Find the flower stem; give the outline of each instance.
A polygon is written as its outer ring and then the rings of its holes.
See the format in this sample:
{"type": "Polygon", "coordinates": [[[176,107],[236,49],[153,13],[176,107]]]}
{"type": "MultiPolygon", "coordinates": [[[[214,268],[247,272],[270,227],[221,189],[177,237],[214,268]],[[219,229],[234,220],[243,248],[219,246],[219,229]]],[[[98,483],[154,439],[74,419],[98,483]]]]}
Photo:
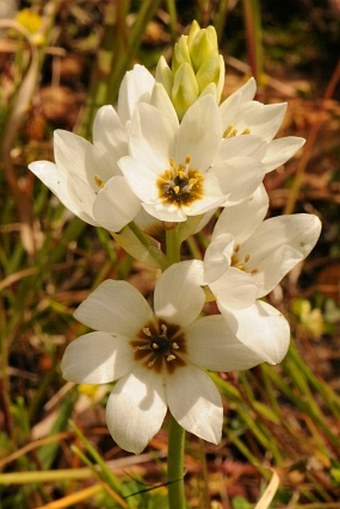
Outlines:
{"type": "Polygon", "coordinates": [[[186,509],[186,503],[184,487],[184,457],[185,435],[185,430],[179,425],[175,419],[171,416],[169,428],[168,453],[168,480],[169,482],[168,491],[169,509],[186,509]]]}
{"type": "Polygon", "coordinates": [[[181,257],[180,253],[181,245],[178,239],[178,229],[177,225],[171,228],[166,229],[166,254],[168,262],[168,266],[169,266],[180,261],[181,257]]]}

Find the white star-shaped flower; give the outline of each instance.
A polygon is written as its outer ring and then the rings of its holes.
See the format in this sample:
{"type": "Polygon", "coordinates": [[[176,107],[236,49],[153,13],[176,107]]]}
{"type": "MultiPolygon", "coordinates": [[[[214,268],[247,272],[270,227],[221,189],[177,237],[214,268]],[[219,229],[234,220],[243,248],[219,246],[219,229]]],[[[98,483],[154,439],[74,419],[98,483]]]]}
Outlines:
{"type": "Polygon", "coordinates": [[[207,93],[200,96],[188,110],[180,123],[172,104],[162,110],[150,104],[138,104],[132,119],[128,142],[129,148],[129,156],[123,157],[118,163],[131,189],[141,201],[143,207],[150,215],[163,221],[174,222],[186,221],[189,217],[203,214],[220,206],[229,206],[238,203],[251,195],[260,185],[265,174],[283,164],[306,142],[303,138],[291,136],[273,140],[282,121],[286,108],[286,103],[265,105],[253,99],[256,89],[255,79],[251,79],[242,87],[219,106],[213,94],[207,93]]]}
{"type": "Polygon", "coordinates": [[[226,371],[247,369],[263,361],[259,355],[238,341],[221,315],[198,318],[205,300],[204,292],[201,286],[203,282],[202,264],[198,259],[174,264],[162,274],[155,287],[153,311],[142,295],[130,284],[124,281],[105,280],[75,311],[75,318],[97,331],[79,337],[67,347],[61,365],[64,378],[77,383],[96,384],[117,381],[109,397],[106,412],[108,427],[115,441],[124,449],[138,453],[144,449],[148,442],[159,430],[168,408],[174,417],[183,428],[213,443],[220,442],[223,413],[221,399],[218,391],[205,370],[226,371]]]}
{"type": "Polygon", "coordinates": [[[284,137],[273,140],[281,125],[287,109],[287,103],[264,104],[254,99],[256,91],[256,82],[254,78],[250,78],[242,87],[237,90],[221,103],[219,110],[221,115],[223,128],[223,136],[226,140],[225,151],[228,151],[228,143],[235,138],[241,138],[248,135],[255,135],[261,138],[264,142],[257,152],[256,156],[264,164],[266,173],[275,169],[282,165],[289,159],[302,147],[305,142],[304,138],[293,136],[284,137]]]}
{"type": "Polygon", "coordinates": [[[174,222],[184,221],[189,217],[203,214],[226,203],[238,201],[252,194],[260,184],[266,171],[265,165],[260,161],[257,152],[265,143],[257,134],[227,140],[223,138],[222,118],[216,100],[211,93],[199,97],[187,111],[180,123],[173,107],[163,111],[149,104],[138,104],[132,119],[128,142],[130,155],[122,158],[118,163],[133,192],[138,196],[145,210],[151,215],[163,221],[174,222]]]}
{"type": "Polygon", "coordinates": [[[308,256],[319,238],[321,227],[321,223],[317,216],[305,213],[279,216],[264,220],[268,207],[268,197],[262,185],[250,198],[239,204],[223,210],[215,226],[211,241],[206,251],[204,260],[205,280],[215,297],[219,310],[226,318],[230,327],[241,342],[254,349],[270,363],[279,363],[286,353],[289,343],[289,327],[287,321],[277,309],[260,299],[268,294],[294,266],[308,256]]]}
{"type": "Polygon", "coordinates": [[[86,222],[95,226],[102,226],[112,231],[118,231],[129,222],[134,219],[140,208],[140,201],[130,189],[123,176],[117,164],[117,160],[128,153],[127,138],[127,130],[136,104],[142,101],[151,101],[152,92],[155,82],[153,76],[142,66],[136,65],[132,71],[127,72],[120,86],[117,111],[111,105],[106,105],[98,109],[95,117],[93,127],[93,144],[73,133],[61,129],[54,131],[54,151],[55,163],[47,161],[36,161],[29,164],[29,168],[60,200],[69,210],[86,222]]]}

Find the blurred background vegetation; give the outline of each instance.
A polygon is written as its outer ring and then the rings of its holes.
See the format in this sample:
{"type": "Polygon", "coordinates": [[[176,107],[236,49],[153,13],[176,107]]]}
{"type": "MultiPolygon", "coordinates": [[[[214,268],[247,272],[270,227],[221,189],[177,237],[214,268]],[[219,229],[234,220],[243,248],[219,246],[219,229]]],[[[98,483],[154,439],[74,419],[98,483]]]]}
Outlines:
{"type": "MultiPolygon", "coordinates": [[[[339,255],[339,151],[339,32],[340,4],[338,0],[220,0],[120,0],[72,0],[28,1],[1,0],[0,8],[0,386],[0,507],[4,509],[59,508],[166,508],[166,433],[160,432],[141,456],[130,456],[116,447],[105,426],[105,403],[110,387],[76,387],[61,378],[59,363],[66,344],[86,330],[71,317],[76,307],[103,278],[126,278],[149,296],[154,285],[154,271],[134,261],[117,246],[106,231],[88,226],[72,216],[27,169],[27,163],[37,159],[53,159],[52,135],[55,128],[72,130],[90,138],[93,115],[101,104],[116,102],[120,82],[126,70],[138,61],[153,71],[160,54],[170,58],[173,44],[195,18],[202,26],[215,25],[226,62],[225,97],[253,74],[259,84],[258,97],[263,102],[288,101],[288,113],[279,135],[294,134],[308,138],[303,153],[266,178],[265,184],[271,199],[271,215],[304,211],[318,214],[324,224],[321,240],[307,261],[292,272],[268,298],[291,320],[292,346],[282,366],[263,365],[247,372],[213,375],[225,401],[224,441],[216,447],[192,437],[187,436],[186,487],[190,508],[252,509],[275,471],[281,480],[271,507],[295,509],[340,509],[339,287],[340,264],[339,255]]],[[[210,234],[208,229],[195,239],[202,250],[210,234]]]]}

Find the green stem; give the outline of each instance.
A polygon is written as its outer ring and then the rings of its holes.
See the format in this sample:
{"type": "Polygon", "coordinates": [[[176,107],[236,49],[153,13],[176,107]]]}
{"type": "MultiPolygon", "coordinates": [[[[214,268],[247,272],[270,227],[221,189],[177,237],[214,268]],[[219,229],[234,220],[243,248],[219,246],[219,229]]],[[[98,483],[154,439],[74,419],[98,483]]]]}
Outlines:
{"type": "Polygon", "coordinates": [[[181,244],[178,239],[177,231],[178,227],[177,225],[172,228],[166,230],[166,254],[168,262],[168,266],[169,266],[180,261],[181,257],[180,254],[181,244]]]}
{"type": "Polygon", "coordinates": [[[168,491],[169,509],[186,509],[186,503],[184,487],[184,457],[185,435],[185,430],[179,425],[175,419],[171,416],[169,428],[168,453],[168,480],[169,482],[168,491]]]}
{"type": "MultiPolygon", "coordinates": [[[[184,458],[185,436],[185,431],[171,415],[169,427],[168,452],[168,493],[169,509],[186,509],[186,504],[184,485],[184,458]]],[[[166,229],[166,247],[167,267],[180,261],[181,257],[180,253],[181,243],[178,237],[178,225],[173,225],[173,227],[166,229]]]]}

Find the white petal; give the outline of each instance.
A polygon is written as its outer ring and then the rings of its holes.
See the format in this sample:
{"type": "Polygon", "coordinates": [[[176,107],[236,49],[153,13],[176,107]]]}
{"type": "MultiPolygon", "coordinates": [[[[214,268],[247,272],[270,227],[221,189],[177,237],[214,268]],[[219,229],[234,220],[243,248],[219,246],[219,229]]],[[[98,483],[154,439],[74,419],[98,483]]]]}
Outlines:
{"type": "Polygon", "coordinates": [[[265,166],[267,173],[277,168],[283,164],[293,156],[305,143],[305,139],[298,137],[290,136],[287,137],[276,139],[269,143],[266,153],[262,160],[262,162],[265,166]]]}
{"type": "Polygon", "coordinates": [[[113,438],[120,447],[128,451],[138,454],[145,448],[152,437],[159,431],[165,416],[167,409],[162,378],[151,370],[139,370],[120,380],[115,386],[109,398],[106,409],[106,417],[109,430],[113,438]]]}
{"type": "Polygon", "coordinates": [[[64,353],[61,363],[61,368],[63,376],[66,380],[83,384],[98,384],[111,382],[123,376],[130,371],[133,365],[133,353],[131,345],[126,337],[119,336],[115,336],[102,332],[92,332],[78,338],[68,345],[64,353]]]}
{"type": "Polygon", "coordinates": [[[253,194],[262,182],[265,171],[264,165],[258,161],[251,157],[246,157],[240,156],[216,165],[212,169],[218,178],[221,189],[228,196],[228,205],[239,202],[253,194]]]}
{"type": "Polygon", "coordinates": [[[59,167],[72,178],[75,175],[86,183],[90,187],[94,190],[96,190],[95,175],[101,176],[100,170],[100,166],[93,153],[93,145],[85,139],[71,132],[59,129],[54,131],[54,152],[56,164],[59,167]]]}
{"type": "Polygon", "coordinates": [[[228,161],[229,159],[240,156],[250,156],[258,150],[263,146],[267,147],[267,143],[266,145],[260,136],[250,135],[244,136],[236,136],[228,138],[223,139],[219,147],[218,158],[218,162],[228,161]]]}
{"type": "Polygon", "coordinates": [[[100,144],[104,146],[115,154],[116,159],[126,154],[127,154],[127,134],[115,109],[110,105],[105,105],[99,108],[95,116],[93,126],[93,140],[94,144],[100,144]]]}
{"type": "Polygon", "coordinates": [[[249,261],[249,270],[256,268],[260,270],[254,275],[254,279],[259,286],[259,296],[267,295],[279,282],[297,263],[306,258],[315,245],[319,237],[321,229],[321,223],[317,216],[310,214],[294,214],[275,217],[265,221],[257,228],[252,237],[248,239],[240,249],[239,254],[241,258],[248,253],[252,256],[249,261]]]}
{"type": "Polygon", "coordinates": [[[240,105],[244,103],[252,100],[255,95],[256,91],[256,82],[254,78],[250,78],[242,87],[237,90],[226,99],[220,106],[220,111],[224,124],[224,130],[229,124],[233,124],[237,116],[239,109],[240,105]]]}
{"type": "Polygon", "coordinates": [[[176,420],[183,428],[199,437],[216,444],[220,442],[221,438],[223,415],[223,409],[220,394],[208,375],[198,368],[194,366],[187,366],[178,369],[168,377],[166,388],[166,392],[169,409],[176,420]]]}
{"type": "Polygon", "coordinates": [[[214,315],[205,317],[194,322],[185,328],[185,336],[187,340],[188,357],[191,362],[209,370],[220,371],[237,371],[251,368],[263,361],[261,357],[238,340],[228,326],[225,318],[221,315],[214,315]]]}
{"type": "Polygon", "coordinates": [[[290,334],[289,324],[280,311],[267,303],[259,300],[253,305],[247,308],[229,311],[221,309],[222,314],[226,317],[229,326],[239,340],[263,359],[271,364],[275,364],[281,362],[287,352],[289,346],[290,334]]]}
{"type": "Polygon", "coordinates": [[[154,79],[151,73],[143,66],[136,64],[131,71],[128,71],[125,75],[121,83],[119,91],[117,111],[124,126],[131,118],[138,102],[150,100],[151,91],[154,84],[154,79]]]}
{"type": "Polygon", "coordinates": [[[127,156],[122,158],[117,162],[125,178],[134,194],[140,198],[140,200],[148,202],[158,199],[158,192],[156,184],[157,180],[157,175],[147,163],[143,161],[137,160],[130,156],[127,156]]]}
{"type": "Polygon", "coordinates": [[[287,103],[282,103],[265,105],[257,101],[252,101],[242,105],[238,113],[239,116],[235,124],[240,134],[245,129],[250,129],[251,134],[257,135],[267,142],[271,141],[277,132],[283,120],[287,107],[287,103]]]}
{"type": "Polygon", "coordinates": [[[76,310],[74,314],[75,318],[85,325],[94,329],[112,333],[117,333],[131,338],[150,321],[154,318],[152,310],[140,292],[129,283],[124,281],[120,281],[106,280],[84,300],[76,310]]]}
{"type": "Polygon", "coordinates": [[[215,281],[223,275],[229,268],[231,264],[231,259],[235,245],[235,238],[229,233],[223,233],[223,232],[218,235],[213,237],[207,248],[204,256],[205,280],[208,283],[215,281]]]}
{"type": "Polygon", "coordinates": [[[170,222],[168,223],[175,222],[182,222],[187,220],[187,217],[185,213],[182,208],[178,208],[177,206],[169,207],[156,201],[153,203],[142,203],[143,208],[148,214],[161,221],[170,222]]]}
{"type": "Polygon", "coordinates": [[[93,214],[99,225],[111,231],[116,232],[120,231],[125,226],[134,219],[141,207],[140,201],[130,189],[124,177],[120,176],[112,177],[99,192],[93,207],[93,214]]]}
{"type": "Polygon", "coordinates": [[[251,305],[255,302],[258,292],[258,288],[256,283],[251,275],[235,267],[226,268],[225,273],[215,281],[209,283],[209,287],[216,298],[220,310],[229,309],[235,309],[247,307],[251,305]]]}
{"type": "Polygon", "coordinates": [[[192,156],[191,166],[205,172],[215,159],[221,138],[222,125],[216,101],[210,94],[200,97],[186,112],[180,125],[177,137],[175,159],[177,163],[183,163],[187,155],[192,156]]]}
{"type": "Polygon", "coordinates": [[[156,315],[168,321],[182,326],[191,323],[198,315],[202,309],[205,299],[205,295],[201,286],[203,283],[203,263],[199,260],[190,260],[174,264],[164,271],[157,283],[154,294],[154,307],[156,315]]]}
{"type": "Polygon", "coordinates": [[[94,156],[97,161],[97,166],[100,166],[100,172],[98,175],[105,183],[113,176],[122,174],[117,164],[118,159],[128,154],[127,137],[127,133],[120,120],[117,113],[111,105],[106,105],[99,108],[94,119],[93,132],[93,146],[94,156]]]}
{"type": "Polygon", "coordinates": [[[86,202],[86,200],[83,201],[81,195],[75,194],[69,184],[71,177],[75,180],[77,188],[81,189],[84,185],[76,175],[69,176],[60,168],[54,163],[46,161],[36,161],[29,164],[28,167],[58,198],[62,204],[77,216],[89,224],[96,226],[98,225],[92,214],[92,206],[95,194],[91,189],[87,189],[87,193],[91,194],[91,199],[86,202]]]}
{"type": "Polygon", "coordinates": [[[167,115],[150,105],[145,103],[140,103],[136,109],[131,122],[130,131],[128,140],[130,153],[137,161],[142,161],[154,172],[160,174],[169,167],[169,158],[173,157],[174,151],[175,131],[173,126],[169,121],[167,115]]]}
{"type": "Polygon", "coordinates": [[[237,239],[237,243],[241,243],[251,235],[262,222],[267,212],[269,203],[269,198],[263,185],[260,185],[256,191],[247,199],[236,205],[224,208],[218,219],[213,232],[213,239],[217,238],[220,234],[229,233],[233,235],[237,239]]]}
{"type": "Polygon", "coordinates": [[[179,122],[177,114],[172,102],[169,96],[164,87],[161,83],[156,82],[153,88],[150,103],[152,105],[159,111],[162,111],[166,116],[171,124],[174,131],[179,128],[179,122]]]}

